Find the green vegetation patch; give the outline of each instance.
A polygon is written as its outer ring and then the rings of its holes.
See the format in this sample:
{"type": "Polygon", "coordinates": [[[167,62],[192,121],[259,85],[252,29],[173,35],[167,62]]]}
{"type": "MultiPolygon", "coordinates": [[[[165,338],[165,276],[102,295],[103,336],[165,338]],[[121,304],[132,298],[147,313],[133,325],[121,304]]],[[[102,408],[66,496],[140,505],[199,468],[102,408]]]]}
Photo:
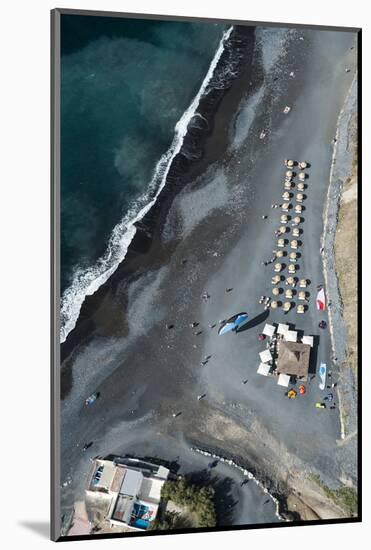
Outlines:
{"type": "Polygon", "coordinates": [[[309,479],[314,482],[320,487],[324,494],[336,504],[351,515],[356,517],[358,508],[358,503],[357,492],[353,489],[351,487],[343,486],[337,489],[332,489],[325,484],[320,478],[321,477],[317,474],[312,473],[308,475],[309,479]]]}
{"type": "MultiPolygon", "coordinates": [[[[162,488],[161,495],[161,499],[165,501],[170,501],[180,508],[184,510],[185,514],[190,514],[196,521],[198,527],[214,527],[216,524],[216,518],[214,500],[214,490],[210,487],[200,487],[189,484],[183,477],[173,481],[166,481],[162,488]]],[[[182,524],[178,513],[166,511],[153,523],[152,529],[173,529],[182,524]]]]}

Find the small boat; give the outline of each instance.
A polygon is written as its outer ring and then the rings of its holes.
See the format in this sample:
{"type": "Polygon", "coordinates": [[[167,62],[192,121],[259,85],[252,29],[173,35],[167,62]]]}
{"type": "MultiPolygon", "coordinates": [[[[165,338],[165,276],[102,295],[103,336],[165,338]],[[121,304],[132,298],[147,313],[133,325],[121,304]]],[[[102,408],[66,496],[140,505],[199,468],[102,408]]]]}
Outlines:
{"type": "Polygon", "coordinates": [[[322,390],[326,389],[325,388],[326,382],[326,378],[327,366],[325,363],[321,362],[319,370],[319,376],[321,381],[319,385],[319,388],[322,390]]]}
{"type": "Polygon", "coordinates": [[[85,406],[89,406],[93,404],[99,396],[99,392],[95,392],[89,396],[85,399],[85,406]]]}

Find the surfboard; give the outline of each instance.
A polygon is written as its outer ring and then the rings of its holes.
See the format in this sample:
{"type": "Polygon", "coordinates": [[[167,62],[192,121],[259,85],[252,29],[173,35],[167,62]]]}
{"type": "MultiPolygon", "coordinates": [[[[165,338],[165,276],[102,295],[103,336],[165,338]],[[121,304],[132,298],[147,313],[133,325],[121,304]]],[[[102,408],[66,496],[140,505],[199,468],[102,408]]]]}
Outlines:
{"type": "Polygon", "coordinates": [[[327,366],[326,364],[321,362],[319,370],[319,376],[321,381],[319,385],[319,387],[322,391],[323,390],[325,389],[326,379],[327,366]]]}

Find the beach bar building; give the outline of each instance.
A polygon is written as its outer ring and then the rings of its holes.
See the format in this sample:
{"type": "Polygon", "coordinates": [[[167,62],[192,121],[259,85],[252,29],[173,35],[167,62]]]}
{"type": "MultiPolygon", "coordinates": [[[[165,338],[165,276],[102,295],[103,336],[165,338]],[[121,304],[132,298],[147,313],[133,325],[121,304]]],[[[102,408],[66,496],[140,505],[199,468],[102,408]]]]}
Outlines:
{"type": "Polygon", "coordinates": [[[108,512],[105,519],[113,526],[142,531],[148,529],[156,517],[161,499],[161,489],[169,474],[169,470],[165,467],[156,465],[136,459],[122,459],[110,460],[95,458],[92,463],[86,486],[86,492],[87,496],[105,501],[108,512]]]}
{"type": "Polygon", "coordinates": [[[294,376],[304,381],[307,381],[309,367],[311,346],[307,344],[282,340],[277,347],[277,374],[285,374],[290,376],[294,376]]]}

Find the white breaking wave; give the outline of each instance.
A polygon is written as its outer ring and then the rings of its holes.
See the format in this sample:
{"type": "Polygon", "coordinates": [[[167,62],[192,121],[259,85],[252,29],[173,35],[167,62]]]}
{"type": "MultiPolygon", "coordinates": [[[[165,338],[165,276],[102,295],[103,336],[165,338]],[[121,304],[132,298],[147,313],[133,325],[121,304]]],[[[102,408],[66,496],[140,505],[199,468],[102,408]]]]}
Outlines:
{"type": "Polygon", "coordinates": [[[223,35],[208,71],[196,96],[175,126],[174,138],[168,150],[160,159],[157,164],[147,192],[137,203],[142,204],[147,203],[136,213],[134,206],[113,229],[106,252],[98,260],[95,265],[85,270],[81,269],[75,272],[71,286],[65,290],[61,298],[61,318],[60,343],[64,342],[71,330],[75,327],[81,308],[86,296],[93,295],[111,276],[125,257],[129,246],[136,232],[135,223],[142,219],[155,203],[166,182],[168,173],[173,160],[180,151],[187,132],[188,126],[198,107],[201,98],[205,92],[224,49],[224,45],[233,30],[232,25],[223,35]],[[157,188],[154,196],[149,200],[151,193],[157,188]]]}

